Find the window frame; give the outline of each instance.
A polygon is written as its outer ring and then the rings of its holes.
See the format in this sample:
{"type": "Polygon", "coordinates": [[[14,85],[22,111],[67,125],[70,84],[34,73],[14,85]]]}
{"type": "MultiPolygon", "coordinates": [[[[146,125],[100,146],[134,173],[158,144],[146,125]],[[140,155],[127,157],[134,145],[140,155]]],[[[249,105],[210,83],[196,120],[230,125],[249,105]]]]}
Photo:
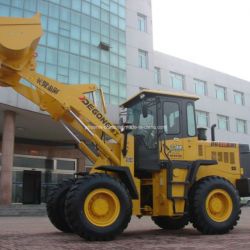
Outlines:
{"type": "Polygon", "coordinates": [[[172,100],[174,101],[170,100],[163,100],[162,105],[162,117],[163,131],[166,136],[180,135],[182,130],[181,125],[180,119],[181,113],[181,106],[179,102],[172,100]],[[179,129],[177,133],[166,133],[164,126],[165,126],[164,117],[165,103],[172,103],[177,104],[179,113],[178,121],[179,123],[179,129]]]}
{"type": "Polygon", "coordinates": [[[148,51],[142,50],[143,49],[138,49],[138,67],[142,69],[146,69],[147,71],[148,67],[148,63],[149,65],[148,60],[149,62],[148,55],[148,51]],[[141,61],[142,56],[145,56],[145,67],[143,66],[142,59],[141,61]]]}
{"type": "Polygon", "coordinates": [[[227,99],[227,88],[223,86],[219,85],[215,85],[215,95],[217,100],[222,101],[227,101],[228,97],[227,99]],[[217,91],[218,90],[220,89],[223,89],[224,97],[223,99],[218,98],[217,91]]]}
{"type": "Polygon", "coordinates": [[[141,13],[137,13],[137,29],[138,31],[147,33],[147,27],[148,29],[147,24],[147,16],[141,13]],[[141,24],[143,21],[144,25],[143,27],[144,27],[143,29],[141,24]]]}
{"type": "Polygon", "coordinates": [[[219,129],[223,131],[230,131],[230,121],[229,117],[224,115],[218,114],[217,115],[217,121],[218,129],[219,129]],[[226,118],[226,129],[220,128],[219,123],[219,117],[221,117],[222,119],[222,117],[226,118]]]}
{"type": "Polygon", "coordinates": [[[171,71],[170,72],[170,78],[171,88],[177,90],[185,90],[185,76],[182,74],[171,71]],[[182,81],[182,84],[181,89],[177,88],[174,87],[173,82],[173,76],[177,76],[181,77],[182,81]]]}

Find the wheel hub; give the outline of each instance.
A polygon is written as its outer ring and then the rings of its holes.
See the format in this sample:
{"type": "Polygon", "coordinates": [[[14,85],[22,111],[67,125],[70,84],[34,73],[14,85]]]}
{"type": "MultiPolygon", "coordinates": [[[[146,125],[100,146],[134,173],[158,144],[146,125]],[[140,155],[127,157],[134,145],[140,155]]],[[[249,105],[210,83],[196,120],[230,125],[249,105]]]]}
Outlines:
{"type": "Polygon", "coordinates": [[[206,210],[209,217],[213,220],[217,222],[221,222],[225,221],[229,218],[231,214],[233,209],[233,205],[232,200],[230,196],[225,190],[221,189],[215,189],[209,193],[206,199],[206,210]]]}
{"type": "Polygon", "coordinates": [[[83,207],[83,211],[87,218],[89,222],[96,226],[102,227],[109,226],[115,222],[118,217],[120,213],[120,203],[118,198],[114,192],[108,189],[103,188],[99,188],[94,190],[88,194],[85,200],[83,207]]]}

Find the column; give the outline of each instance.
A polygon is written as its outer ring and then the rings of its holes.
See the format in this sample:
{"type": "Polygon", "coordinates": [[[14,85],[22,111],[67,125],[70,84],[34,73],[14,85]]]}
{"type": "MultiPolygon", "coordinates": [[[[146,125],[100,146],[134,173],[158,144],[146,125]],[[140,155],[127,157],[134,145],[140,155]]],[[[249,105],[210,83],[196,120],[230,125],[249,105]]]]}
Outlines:
{"type": "Polygon", "coordinates": [[[14,154],[14,149],[15,127],[15,112],[11,111],[5,111],[4,114],[3,130],[2,141],[2,167],[0,175],[0,204],[3,205],[7,205],[11,204],[12,200],[12,170],[14,154]]]}

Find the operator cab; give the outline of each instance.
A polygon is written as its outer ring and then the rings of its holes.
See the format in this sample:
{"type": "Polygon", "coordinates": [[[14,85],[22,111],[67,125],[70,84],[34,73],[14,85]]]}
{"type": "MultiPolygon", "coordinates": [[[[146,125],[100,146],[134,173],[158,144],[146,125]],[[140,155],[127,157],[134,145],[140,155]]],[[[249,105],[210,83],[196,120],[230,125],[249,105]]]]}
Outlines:
{"type": "Polygon", "coordinates": [[[160,161],[159,142],[163,140],[168,140],[178,138],[197,137],[194,102],[200,98],[196,96],[185,94],[151,90],[144,90],[121,105],[122,107],[127,109],[127,120],[126,122],[132,125],[132,133],[135,139],[135,168],[140,170],[152,172],[160,169],[160,161]]]}

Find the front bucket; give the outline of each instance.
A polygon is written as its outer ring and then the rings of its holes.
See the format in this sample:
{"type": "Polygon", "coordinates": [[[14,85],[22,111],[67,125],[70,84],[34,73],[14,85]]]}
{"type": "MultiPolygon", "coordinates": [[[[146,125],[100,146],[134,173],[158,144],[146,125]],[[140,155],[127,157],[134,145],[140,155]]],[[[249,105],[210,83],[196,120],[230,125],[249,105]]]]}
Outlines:
{"type": "MultiPolygon", "coordinates": [[[[18,18],[4,17],[0,17],[0,63],[10,68],[15,71],[21,70],[25,67],[29,67],[32,62],[34,57],[34,53],[40,38],[42,35],[42,29],[40,21],[40,14],[38,13],[31,18],[18,18]]],[[[1,72],[1,66],[0,69],[0,76],[2,72],[1,72]]]]}

